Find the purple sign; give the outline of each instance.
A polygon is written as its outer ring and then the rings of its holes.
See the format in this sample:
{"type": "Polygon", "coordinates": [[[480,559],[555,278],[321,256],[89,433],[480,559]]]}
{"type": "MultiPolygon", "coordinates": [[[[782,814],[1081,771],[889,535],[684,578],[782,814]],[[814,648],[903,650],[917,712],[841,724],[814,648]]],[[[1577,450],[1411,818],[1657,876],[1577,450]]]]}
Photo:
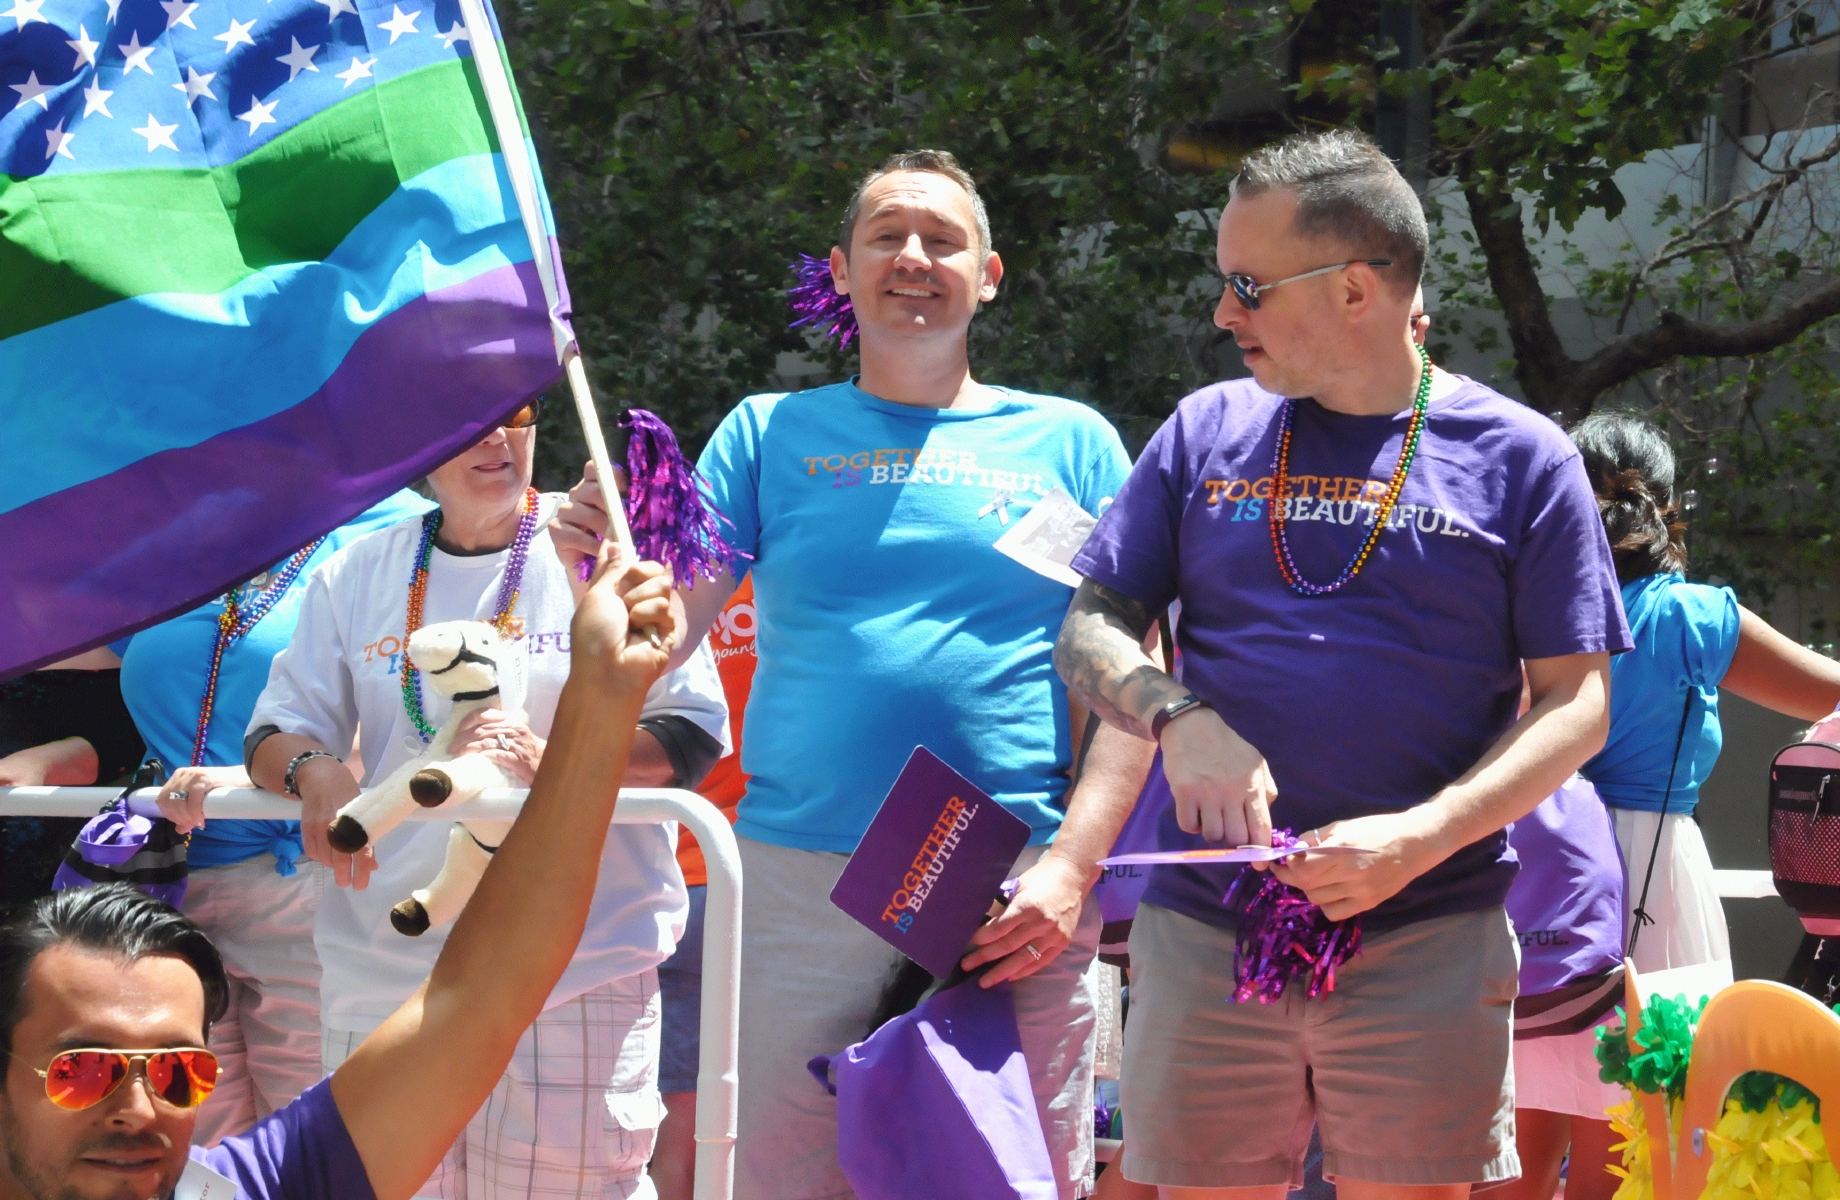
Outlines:
{"type": "Polygon", "coordinates": [[[833,889],[831,899],[834,904],[937,977],[951,974],[1029,838],[1030,828],[924,747],[916,747],[833,889]]]}

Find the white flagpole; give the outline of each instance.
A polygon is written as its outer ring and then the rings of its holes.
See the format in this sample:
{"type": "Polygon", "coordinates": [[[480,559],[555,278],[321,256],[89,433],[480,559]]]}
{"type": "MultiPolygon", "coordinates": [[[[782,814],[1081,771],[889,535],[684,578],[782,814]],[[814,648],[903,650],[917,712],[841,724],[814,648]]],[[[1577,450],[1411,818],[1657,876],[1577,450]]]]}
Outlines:
{"type": "Polygon", "coordinates": [[[516,202],[532,247],[533,262],[542,285],[560,362],[564,367],[592,460],[605,496],[613,534],[629,561],[635,552],[633,539],[614,485],[610,459],[577,344],[570,329],[559,315],[560,291],[539,204],[536,177],[518,114],[509,71],[502,57],[482,0],[460,0],[461,13],[516,202]]]}

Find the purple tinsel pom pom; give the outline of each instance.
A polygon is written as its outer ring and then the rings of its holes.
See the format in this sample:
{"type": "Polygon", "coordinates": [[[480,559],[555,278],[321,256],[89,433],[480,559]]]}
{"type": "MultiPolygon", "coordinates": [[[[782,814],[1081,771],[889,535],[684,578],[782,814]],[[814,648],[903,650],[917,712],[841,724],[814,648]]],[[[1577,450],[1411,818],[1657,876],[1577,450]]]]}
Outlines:
{"type": "Polygon", "coordinates": [[[796,320],[788,327],[796,329],[806,325],[827,326],[823,331],[825,336],[837,338],[840,348],[846,348],[857,335],[858,327],[849,296],[838,294],[835,290],[828,257],[820,258],[800,253],[798,261],[790,267],[799,282],[787,292],[796,320]]]}
{"type": "MultiPolygon", "coordinates": [[[[1313,998],[1335,989],[1334,970],[1358,953],[1362,936],[1358,917],[1333,922],[1297,888],[1283,883],[1270,873],[1242,868],[1222,900],[1231,909],[1237,900],[1250,895],[1238,917],[1233,1001],[1244,1002],[1255,997],[1266,1005],[1278,1000],[1293,977],[1305,980],[1306,995],[1313,998]]],[[[1303,843],[1288,830],[1273,830],[1272,844],[1280,849],[1303,848],[1303,843]]]]}
{"type": "Polygon", "coordinates": [[[714,512],[703,495],[698,474],[684,456],[670,427],[650,411],[629,408],[622,412],[618,425],[629,434],[625,462],[629,482],[625,508],[639,558],[670,566],[680,586],[692,590],[699,578],[714,580],[720,572],[746,557],[729,545],[721,535],[714,512]]]}

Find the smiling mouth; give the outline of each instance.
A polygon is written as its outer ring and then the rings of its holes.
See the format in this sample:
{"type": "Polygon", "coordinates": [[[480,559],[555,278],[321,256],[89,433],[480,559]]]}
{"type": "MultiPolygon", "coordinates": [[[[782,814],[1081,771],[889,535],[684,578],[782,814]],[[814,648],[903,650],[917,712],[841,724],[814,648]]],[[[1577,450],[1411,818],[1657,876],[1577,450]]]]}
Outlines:
{"type": "Polygon", "coordinates": [[[935,298],[939,293],[929,289],[898,286],[888,289],[888,293],[893,295],[912,298],[935,298]]]}

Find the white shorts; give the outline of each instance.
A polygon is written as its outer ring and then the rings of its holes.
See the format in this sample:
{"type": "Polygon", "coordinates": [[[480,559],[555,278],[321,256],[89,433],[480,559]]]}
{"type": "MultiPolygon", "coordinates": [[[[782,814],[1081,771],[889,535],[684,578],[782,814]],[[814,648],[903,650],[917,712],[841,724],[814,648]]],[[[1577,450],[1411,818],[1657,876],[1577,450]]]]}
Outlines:
{"type": "MultiPolygon", "coordinates": [[[[640,974],[603,985],[542,1013],[520,1039],[507,1071],[418,1195],[416,1200],[546,1200],[565,1196],[577,1200],[655,1200],[656,1193],[645,1173],[664,1108],[657,1087],[660,1008],[655,969],[640,974]]],[[[325,1070],[328,1075],[363,1041],[363,1033],[325,1030],[325,1070]]]]}
{"type": "Polygon", "coordinates": [[[1634,960],[1638,973],[1731,960],[1727,925],[1703,835],[1691,815],[1613,808],[1617,838],[1628,872],[1625,938],[1627,944],[1634,911],[1642,899],[1644,881],[1656,840],[1657,823],[1665,821],[1645,909],[1655,924],[1644,926],[1636,941],[1634,960]]]}
{"type": "Polygon", "coordinates": [[[1628,1092],[1620,1086],[1603,1083],[1598,1077],[1599,1068],[1595,1055],[1596,1027],[1571,1034],[1517,1040],[1512,1044],[1516,1108],[1539,1110],[1607,1122],[1606,1109],[1628,1101],[1628,1092]]]}
{"type": "Polygon", "coordinates": [[[182,910],[207,934],[223,960],[228,986],[228,1010],[210,1032],[209,1045],[220,1061],[220,1074],[214,1091],[200,1110],[194,1140],[199,1146],[211,1146],[289,1103],[321,1078],[320,965],[313,939],[314,916],[331,874],[328,869],[302,857],[293,876],[278,876],[274,856],[266,852],[242,863],[191,869],[182,910]]]}
{"type": "MultiPolygon", "coordinates": [[[[863,1040],[884,986],[900,962],[899,952],[831,903],[828,896],[847,861],[847,855],[785,848],[738,837],[745,877],[740,1028],[739,1118],[734,1200],[846,1200],[854,1195],[838,1163],[836,1102],[806,1070],[807,1061],[863,1040]]],[[[1062,1200],[1087,1195],[1092,1185],[1094,1005],[1087,969],[1095,957],[1101,922],[1097,903],[1087,900],[1072,944],[1044,969],[1013,985],[1020,1038],[1062,1200]]],[[[1014,871],[1033,865],[1046,848],[1027,849],[1014,871]]]]}

